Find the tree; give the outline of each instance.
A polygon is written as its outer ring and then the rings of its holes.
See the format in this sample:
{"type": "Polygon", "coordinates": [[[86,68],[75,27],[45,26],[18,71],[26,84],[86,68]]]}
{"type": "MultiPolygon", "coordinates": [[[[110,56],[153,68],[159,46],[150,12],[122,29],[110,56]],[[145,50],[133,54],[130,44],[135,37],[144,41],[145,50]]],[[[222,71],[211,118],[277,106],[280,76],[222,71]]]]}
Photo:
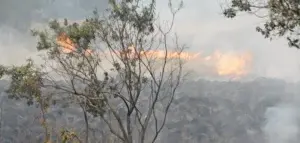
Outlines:
{"type": "Polygon", "coordinates": [[[286,36],[290,47],[294,47],[298,49],[300,48],[299,37],[299,27],[300,7],[299,9],[300,2],[296,0],[265,0],[261,1],[257,0],[252,1],[248,0],[231,0],[228,7],[226,7],[223,13],[226,17],[231,18],[236,17],[237,13],[241,12],[245,12],[256,15],[258,17],[266,19],[266,21],[262,27],[257,27],[256,30],[262,34],[265,38],[269,38],[271,39],[275,37],[281,37],[286,36]]]}
{"type": "Polygon", "coordinates": [[[182,70],[183,62],[180,56],[185,47],[180,45],[176,34],[172,41],[171,32],[175,16],[182,6],[182,1],[178,8],[174,8],[171,0],[169,2],[169,6],[172,16],[172,20],[169,26],[163,27],[157,22],[155,10],[155,1],[126,0],[119,1],[109,0],[110,7],[107,13],[101,16],[95,11],[94,16],[81,23],[69,23],[67,19],[62,22],[55,20],[49,23],[49,28],[42,31],[33,31],[33,35],[39,38],[37,50],[47,52],[41,56],[44,62],[41,66],[30,60],[24,66],[0,67],[0,75],[5,75],[11,77],[11,83],[7,92],[9,97],[16,99],[26,99],[29,106],[35,104],[41,108],[43,125],[45,130],[45,142],[50,142],[50,138],[46,114],[49,108],[63,102],[72,105],[77,105],[81,107],[84,113],[86,128],[86,132],[84,141],[75,134],[67,131],[62,132],[63,140],[75,139],[79,142],[89,142],[89,127],[88,114],[95,118],[100,118],[106,123],[106,127],[115,137],[117,142],[131,143],[137,141],[141,143],[148,142],[155,142],[164,126],[167,119],[167,114],[173,101],[176,91],[182,80],[184,75],[182,70]]]}

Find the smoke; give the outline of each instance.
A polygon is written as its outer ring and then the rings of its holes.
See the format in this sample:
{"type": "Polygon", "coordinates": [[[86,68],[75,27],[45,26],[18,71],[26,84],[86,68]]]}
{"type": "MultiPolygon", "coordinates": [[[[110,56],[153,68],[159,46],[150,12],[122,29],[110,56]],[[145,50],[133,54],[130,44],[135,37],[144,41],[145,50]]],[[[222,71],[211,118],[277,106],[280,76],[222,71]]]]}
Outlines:
{"type": "Polygon", "coordinates": [[[265,115],[266,117],[266,124],[263,129],[265,133],[267,142],[270,143],[296,143],[298,139],[299,131],[298,122],[297,122],[299,118],[299,114],[297,111],[296,107],[295,107],[291,105],[279,105],[279,106],[268,108],[265,115]]]}
{"type": "Polygon", "coordinates": [[[1,0],[0,3],[0,64],[4,64],[8,65],[15,64],[19,64],[24,63],[25,59],[37,54],[35,47],[36,45],[36,39],[31,36],[30,29],[34,28],[38,25],[45,25],[50,19],[55,18],[61,19],[66,18],[74,20],[82,19],[92,15],[92,13],[95,8],[100,12],[104,11],[108,6],[108,0],[42,0],[26,0],[26,2],[19,0],[1,0]]]}
{"type": "MultiPolygon", "coordinates": [[[[289,49],[283,44],[279,44],[274,41],[270,44],[266,43],[267,40],[262,38],[255,30],[254,25],[246,26],[256,20],[247,18],[231,21],[225,20],[225,18],[217,14],[220,9],[213,1],[205,2],[211,8],[204,7],[199,9],[194,6],[203,4],[195,4],[195,2],[190,0],[184,0],[185,7],[180,11],[174,26],[174,30],[179,33],[180,41],[189,45],[194,52],[211,52],[217,49],[222,49],[243,50],[250,48],[254,55],[253,66],[255,74],[257,73],[259,76],[281,78],[291,80],[299,80],[299,57],[295,49],[289,49]],[[190,13],[196,13],[191,16],[190,13]],[[204,18],[199,16],[203,14],[204,18]],[[241,33],[250,33],[248,35],[241,33]],[[222,26],[218,25],[222,22],[222,26]],[[271,47],[269,48],[261,48],[263,47],[271,47]],[[271,50],[273,54],[269,54],[271,50]],[[247,21],[248,19],[252,22],[247,21]]],[[[26,0],[26,4],[21,0],[1,0],[0,3],[0,54],[0,64],[16,64],[24,61],[24,59],[34,54],[36,41],[30,34],[29,30],[38,25],[45,25],[50,18],[67,18],[71,20],[76,20],[85,18],[92,15],[92,11],[96,8],[101,12],[108,6],[108,0],[26,0]]],[[[166,6],[166,2],[159,1],[157,10],[160,11],[160,18],[170,20],[170,16],[166,6]]],[[[204,68],[199,69],[198,63],[191,67],[206,71],[204,68]]]]}
{"type": "MultiPolygon", "coordinates": [[[[212,50],[227,47],[236,47],[240,48],[247,45],[257,54],[259,58],[255,58],[256,63],[261,74],[265,76],[291,78],[299,77],[298,63],[299,59],[298,53],[293,49],[289,49],[283,44],[276,46],[278,43],[270,44],[265,42],[266,41],[255,32],[255,27],[246,27],[248,31],[242,30],[236,30],[239,32],[234,32],[235,29],[245,25],[244,23],[239,23],[235,26],[236,21],[229,21],[218,20],[209,22],[197,19],[186,21],[187,17],[192,17],[191,13],[196,13],[194,17],[202,17],[196,12],[191,12],[187,10],[196,9],[202,10],[206,8],[213,11],[213,15],[218,12],[212,7],[207,8],[207,4],[195,4],[195,0],[189,4],[194,8],[187,8],[186,15],[181,15],[182,19],[178,19],[182,22],[176,25],[179,33],[186,37],[189,45],[194,38],[194,44],[191,44],[197,52],[201,47],[208,47],[204,50],[212,50]],[[206,5],[200,9],[198,5],[206,5]],[[196,33],[197,37],[190,37],[196,33]],[[240,33],[250,33],[250,35],[240,33]],[[271,47],[269,48],[261,48],[263,47],[271,47]]],[[[29,29],[40,23],[45,23],[51,18],[68,18],[72,20],[82,19],[91,15],[95,7],[101,12],[107,7],[107,0],[25,0],[0,0],[0,64],[21,64],[26,59],[36,54],[35,49],[36,40],[29,34],[29,29]]],[[[292,105],[282,104],[267,109],[265,114],[266,120],[263,130],[268,143],[296,143],[298,139],[299,131],[298,123],[299,117],[298,109],[292,105]]],[[[202,12],[203,16],[211,17],[212,13],[206,11],[202,12]]],[[[194,67],[200,66],[197,62],[194,67]]],[[[215,8],[219,9],[217,4],[215,8]]],[[[241,21],[249,22],[242,19],[241,21]]],[[[203,68],[201,70],[207,70],[203,68]]]]}
{"type": "Polygon", "coordinates": [[[21,0],[1,0],[0,5],[0,25],[8,25],[23,32],[27,31],[31,24],[35,22],[44,22],[49,20],[49,18],[60,18],[81,19],[87,17],[85,16],[90,16],[95,8],[101,12],[108,6],[108,0],[62,0],[64,1],[56,0],[26,0],[26,4],[21,0]]]}

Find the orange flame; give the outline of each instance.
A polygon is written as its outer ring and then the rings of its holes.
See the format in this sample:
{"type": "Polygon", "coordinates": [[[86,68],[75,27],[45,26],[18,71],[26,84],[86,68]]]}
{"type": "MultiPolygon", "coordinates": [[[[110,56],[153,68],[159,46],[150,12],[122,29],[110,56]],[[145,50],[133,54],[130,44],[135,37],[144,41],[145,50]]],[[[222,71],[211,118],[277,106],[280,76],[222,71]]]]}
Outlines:
{"type": "MultiPolygon", "coordinates": [[[[77,44],[76,44],[68,37],[66,33],[63,33],[59,34],[56,40],[57,44],[62,47],[62,52],[65,53],[70,53],[78,51],[77,50],[77,46],[78,48],[77,44]]],[[[87,56],[92,54],[92,50],[90,49],[88,49],[84,51],[84,54],[87,56]]]]}
{"type": "Polygon", "coordinates": [[[61,33],[57,38],[56,40],[58,45],[62,47],[63,47],[62,52],[65,53],[70,53],[76,51],[76,44],[74,44],[72,40],[65,34],[67,33],[61,33]]]}
{"type": "MultiPolygon", "coordinates": [[[[201,57],[199,53],[177,52],[168,52],[166,55],[165,51],[156,50],[142,51],[138,54],[136,53],[135,48],[131,46],[132,47],[128,47],[129,52],[128,53],[130,58],[137,58],[138,55],[142,56],[140,57],[146,57],[144,56],[151,57],[160,59],[169,58],[167,59],[174,58],[180,58],[182,59],[191,61],[192,60],[197,60],[197,62],[204,62],[212,64],[213,68],[214,68],[216,73],[221,76],[232,76],[236,78],[247,75],[249,71],[249,67],[251,63],[252,57],[253,56],[249,53],[240,54],[226,53],[222,53],[218,51],[214,52],[212,55],[208,56],[201,57]]],[[[62,47],[62,52],[65,53],[69,53],[76,52],[76,48],[77,46],[64,32],[57,37],[57,44],[62,47]]],[[[83,52],[87,56],[92,54],[92,50],[88,49],[83,52]]],[[[124,50],[123,52],[120,51],[116,53],[122,56],[122,52],[124,55],[124,50]]]]}
{"type": "Polygon", "coordinates": [[[168,52],[161,50],[154,50],[142,51],[138,54],[136,53],[138,52],[135,52],[135,48],[131,46],[127,48],[131,51],[130,53],[130,57],[134,58],[135,57],[138,55],[140,55],[142,57],[147,57],[161,59],[168,58],[166,59],[178,58],[186,60],[191,60],[197,58],[200,53],[196,53],[180,52],[168,52]]]}
{"type": "Polygon", "coordinates": [[[204,59],[208,61],[211,60],[215,62],[215,67],[218,75],[225,76],[230,76],[239,77],[244,76],[248,74],[252,58],[251,54],[250,53],[236,54],[232,53],[222,54],[221,52],[217,51],[212,55],[214,56],[209,56],[204,59]]]}

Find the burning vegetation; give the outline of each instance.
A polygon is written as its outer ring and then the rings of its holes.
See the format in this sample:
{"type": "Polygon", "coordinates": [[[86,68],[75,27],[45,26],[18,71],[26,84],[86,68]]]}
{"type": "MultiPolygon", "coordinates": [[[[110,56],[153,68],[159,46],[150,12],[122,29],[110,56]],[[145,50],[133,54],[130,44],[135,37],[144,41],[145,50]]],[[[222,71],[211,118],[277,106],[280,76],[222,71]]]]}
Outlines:
{"type": "MultiPolygon", "coordinates": [[[[169,52],[167,53],[163,50],[157,50],[139,51],[131,45],[126,51],[117,51],[116,54],[121,57],[125,52],[131,58],[135,58],[139,57],[143,58],[147,57],[154,58],[158,60],[166,58],[169,59],[179,58],[184,60],[188,62],[197,62],[197,66],[201,66],[201,63],[213,68],[213,71],[209,71],[215,73],[219,76],[229,77],[234,78],[240,78],[248,74],[251,67],[252,60],[252,56],[250,52],[240,53],[223,53],[219,51],[216,51],[209,55],[204,56],[200,53],[182,52],[169,52]]],[[[58,36],[56,40],[58,45],[62,48],[61,51],[66,54],[76,52],[78,51],[78,45],[73,42],[67,35],[66,33],[63,33],[58,36]]],[[[86,48],[87,49],[83,51],[85,56],[90,56],[94,52],[90,49],[86,48]]],[[[105,54],[109,54],[109,52],[104,52],[105,54]]]]}

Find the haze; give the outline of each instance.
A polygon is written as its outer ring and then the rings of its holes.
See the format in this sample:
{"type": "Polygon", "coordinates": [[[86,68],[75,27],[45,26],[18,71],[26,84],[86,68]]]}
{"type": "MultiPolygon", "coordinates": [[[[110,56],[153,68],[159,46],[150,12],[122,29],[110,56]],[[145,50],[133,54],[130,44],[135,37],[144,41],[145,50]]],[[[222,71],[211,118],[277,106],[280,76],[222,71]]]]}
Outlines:
{"type": "MultiPolygon", "coordinates": [[[[189,128],[194,129],[193,123],[197,122],[197,128],[202,130],[202,124],[214,120],[218,123],[230,124],[224,128],[237,134],[239,125],[234,121],[238,120],[236,116],[238,106],[248,111],[255,115],[259,116],[257,120],[266,122],[255,124],[257,130],[262,129],[264,134],[256,133],[252,129],[252,122],[247,133],[248,137],[236,135],[246,143],[258,142],[263,143],[263,137],[269,137],[268,143],[286,143],[297,142],[299,133],[299,96],[298,84],[291,84],[288,82],[296,82],[300,80],[300,51],[294,48],[288,48],[287,41],[283,38],[279,38],[272,41],[263,38],[261,34],[255,31],[256,25],[264,23],[258,17],[242,15],[234,19],[227,19],[223,17],[221,6],[224,1],[218,0],[184,0],[184,7],[178,14],[175,23],[174,33],[176,31],[179,36],[181,43],[186,43],[190,48],[186,51],[191,52],[211,53],[216,50],[228,52],[250,52],[252,55],[252,66],[249,73],[255,77],[264,77],[261,79],[247,83],[235,82],[214,82],[201,80],[195,81],[188,81],[185,87],[179,90],[181,95],[176,100],[180,104],[172,109],[170,124],[171,127],[173,120],[178,120],[179,115],[184,114],[186,120],[177,124],[175,128],[181,128],[180,124],[191,125],[189,128]],[[201,113],[206,111],[202,105],[214,107],[223,111],[215,114],[210,114],[209,117],[204,116],[200,118],[201,113]],[[281,81],[268,79],[267,78],[275,78],[281,81]],[[251,142],[253,138],[257,140],[251,142]]],[[[9,65],[20,64],[24,63],[25,59],[31,57],[38,59],[35,47],[37,41],[30,34],[29,29],[37,27],[43,27],[50,18],[68,18],[72,20],[79,20],[91,15],[95,5],[101,13],[107,6],[107,1],[93,0],[28,0],[28,4],[21,4],[25,0],[0,0],[0,64],[9,65]]],[[[161,20],[170,20],[170,16],[167,11],[167,1],[163,0],[157,0],[161,20]]],[[[187,63],[188,68],[197,72],[205,70],[200,67],[198,61],[187,63]]],[[[33,112],[37,113],[39,112],[20,103],[20,109],[21,113],[33,112]]],[[[8,120],[15,119],[16,113],[12,112],[6,112],[4,118],[8,120]]],[[[166,142],[179,142],[179,136],[169,137],[165,137],[166,142]]],[[[10,107],[11,101],[1,95],[1,100],[7,100],[7,110],[14,109],[10,107]]],[[[2,91],[7,83],[3,81],[0,92],[2,91]]],[[[204,76],[199,73],[194,76],[204,76]]],[[[74,109],[68,109],[71,113],[74,109]]],[[[194,134],[199,132],[195,129],[194,134]]],[[[248,122],[244,125],[248,127],[248,122]]],[[[25,115],[21,117],[25,119],[25,115]]],[[[8,124],[13,126],[13,123],[8,124]]]]}
{"type": "MultiPolygon", "coordinates": [[[[222,1],[202,1],[184,0],[184,7],[177,17],[174,31],[178,33],[181,43],[185,43],[191,48],[187,49],[194,52],[211,52],[215,50],[234,51],[251,51],[253,55],[253,65],[251,73],[257,76],[280,78],[290,81],[295,81],[299,80],[299,65],[298,58],[299,52],[295,49],[288,48],[285,39],[278,39],[271,41],[263,38],[260,34],[255,31],[255,27],[263,21],[253,16],[241,16],[232,20],[223,18],[221,11],[222,1]]],[[[31,28],[35,27],[41,23],[47,22],[51,18],[68,18],[76,20],[81,19],[91,14],[91,10],[93,6],[98,5],[98,11],[104,10],[107,6],[107,2],[99,2],[90,0],[91,4],[86,4],[84,8],[82,3],[68,0],[64,1],[45,1],[35,5],[35,1],[31,0],[32,6],[18,6],[19,0],[6,0],[1,2],[0,29],[0,64],[20,64],[27,58],[36,55],[35,46],[35,41],[28,31],[31,28]],[[9,9],[4,7],[13,6],[9,9]]],[[[158,9],[161,19],[169,20],[168,12],[165,10],[167,3],[159,0],[158,5],[158,9]]]]}

